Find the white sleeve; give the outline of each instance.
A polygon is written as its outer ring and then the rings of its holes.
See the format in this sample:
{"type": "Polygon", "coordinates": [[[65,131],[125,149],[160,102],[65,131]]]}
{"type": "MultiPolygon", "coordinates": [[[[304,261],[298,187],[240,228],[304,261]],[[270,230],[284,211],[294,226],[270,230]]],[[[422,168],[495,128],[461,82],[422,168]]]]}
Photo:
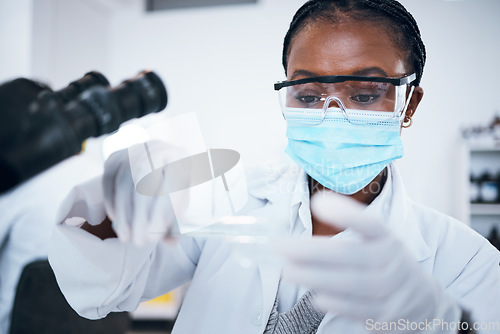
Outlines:
{"type": "Polygon", "coordinates": [[[469,261],[458,277],[454,280],[447,290],[452,291],[454,295],[458,296],[463,307],[471,312],[471,320],[477,322],[477,333],[490,333],[485,327],[494,325],[494,328],[487,328],[496,333],[500,331],[500,253],[488,242],[485,239],[484,242],[478,251],[469,261]]]}
{"type": "MultiPolygon", "coordinates": [[[[70,219],[60,223],[55,227],[50,243],[48,257],[60,288],[66,299],[73,309],[82,316],[91,319],[103,318],[111,311],[130,311],[135,309],[141,301],[152,298],[167,292],[192,278],[199,255],[199,248],[193,238],[180,239],[177,243],[148,243],[140,247],[136,246],[131,243],[122,243],[116,237],[103,240],[72,224],[70,219]]],[[[69,196],[70,201],[65,201],[62,208],[68,218],[79,217],[81,221],[101,219],[103,210],[101,202],[90,205],[91,200],[85,202],[85,195],[99,193],[90,191],[91,187],[99,187],[100,183],[94,179],[88,183],[77,187],[69,196]]]]}

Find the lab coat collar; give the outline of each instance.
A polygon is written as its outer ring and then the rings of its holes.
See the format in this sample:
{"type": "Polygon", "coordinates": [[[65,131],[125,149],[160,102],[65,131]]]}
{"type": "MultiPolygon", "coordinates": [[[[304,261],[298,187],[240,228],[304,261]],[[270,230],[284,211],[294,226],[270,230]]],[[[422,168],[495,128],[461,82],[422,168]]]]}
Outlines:
{"type": "MultiPolygon", "coordinates": [[[[308,175],[300,168],[301,173],[298,174],[298,178],[292,195],[290,208],[291,212],[295,212],[296,211],[299,217],[298,221],[300,221],[304,230],[304,231],[308,231],[308,235],[312,235],[312,228],[310,208],[310,195],[309,182],[308,175]]],[[[292,219],[290,226],[290,231],[292,232],[294,228],[294,224],[297,224],[297,220],[295,219],[295,215],[292,213],[292,219]]]]}
{"type": "MultiPolygon", "coordinates": [[[[268,174],[266,178],[257,182],[258,186],[251,188],[250,193],[253,197],[270,202],[273,205],[279,204],[285,208],[294,216],[293,212],[298,212],[304,230],[312,230],[310,224],[310,219],[306,219],[304,215],[310,215],[309,206],[309,191],[308,176],[303,169],[293,162],[273,168],[273,172],[268,174]]],[[[290,224],[290,230],[292,230],[295,219],[290,224]]]]}
{"type": "MultiPolygon", "coordinates": [[[[307,175],[297,164],[290,164],[285,167],[276,168],[274,173],[267,175],[265,179],[258,181],[259,186],[250,189],[250,194],[255,197],[262,200],[268,201],[270,205],[266,205],[262,210],[268,209],[278,214],[272,218],[283,223],[289,223],[291,217],[294,218],[298,210],[305,210],[309,211],[309,191],[307,181],[307,175]]],[[[270,314],[276,295],[281,274],[281,267],[264,261],[258,263],[259,273],[262,285],[263,310],[263,314],[270,314]]],[[[299,220],[304,224],[303,218],[299,220]]]]}
{"type": "Polygon", "coordinates": [[[303,201],[304,193],[304,185],[308,195],[307,180],[307,175],[299,166],[294,163],[270,167],[266,170],[270,170],[264,178],[260,178],[253,187],[250,187],[249,193],[256,198],[268,201],[274,204],[278,202],[282,202],[285,198],[293,207],[293,205],[303,201]]]}
{"type": "Polygon", "coordinates": [[[308,175],[300,168],[296,164],[295,166],[299,169],[297,181],[295,185],[294,190],[292,196],[291,206],[298,204],[302,205],[306,204],[309,205],[310,194],[309,191],[308,175]]]}
{"type": "Polygon", "coordinates": [[[367,209],[369,211],[381,213],[383,217],[387,217],[385,221],[387,225],[404,243],[409,249],[417,261],[421,262],[431,257],[431,252],[421,233],[419,224],[412,210],[413,207],[404,187],[402,179],[396,164],[393,163],[388,166],[388,175],[387,180],[382,191],[376,199],[371,203],[367,209]]]}

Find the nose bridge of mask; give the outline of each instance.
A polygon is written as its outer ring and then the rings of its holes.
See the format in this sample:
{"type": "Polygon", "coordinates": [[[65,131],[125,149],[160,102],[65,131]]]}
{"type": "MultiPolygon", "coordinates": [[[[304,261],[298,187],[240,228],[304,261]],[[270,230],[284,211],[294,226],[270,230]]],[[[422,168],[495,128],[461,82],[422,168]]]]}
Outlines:
{"type": "Polygon", "coordinates": [[[322,116],[323,120],[325,118],[328,111],[329,110],[340,110],[347,120],[349,118],[346,107],[340,98],[336,96],[332,95],[331,95],[326,98],[323,108],[323,112],[322,116]]]}
{"type": "Polygon", "coordinates": [[[339,83],[327,84],[325,90],[323,94],[325,97],[325,102],[323,108],[325,110],[329,108],[339,108],[345,113],[348,107],[348,96],[352,88],[350,90],[350,84],[345,82],[341,82],[339,83]]]}
{"type": "Polygon", "coordinates": [[[336,95],[329,95],[325,100],[323,108],[325,114],[329,108],[337,108],[341,110],[341,111],[345,113],[346,109],[345,105],[341,99],[341,98],[337,96],[339,94],[334,94],[336,95]]]}

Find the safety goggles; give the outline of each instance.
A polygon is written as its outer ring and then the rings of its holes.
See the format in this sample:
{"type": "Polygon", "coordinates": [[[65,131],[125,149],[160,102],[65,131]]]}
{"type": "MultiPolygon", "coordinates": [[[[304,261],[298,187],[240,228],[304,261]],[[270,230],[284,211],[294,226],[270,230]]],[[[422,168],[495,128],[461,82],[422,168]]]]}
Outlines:
{"type": "Polygon", "coordinates": [[[297,80],[277,82],[274,87],[279,94],[280,103],[284,118],[288,119],[290,115],[297,115],[297,113],[307,113],[313,122],[320,123],[326,118],[329,110],[341,112],[350,123],[358,114],[369,114],[374,121],[385,120],[391,118],[401,117],[407,107],[412,95],[414,87],[409,85],[416,79],[416,73],[410,75],[396,78],[388,77],[358,76],[325,76],[306,78],[297,80]]]}

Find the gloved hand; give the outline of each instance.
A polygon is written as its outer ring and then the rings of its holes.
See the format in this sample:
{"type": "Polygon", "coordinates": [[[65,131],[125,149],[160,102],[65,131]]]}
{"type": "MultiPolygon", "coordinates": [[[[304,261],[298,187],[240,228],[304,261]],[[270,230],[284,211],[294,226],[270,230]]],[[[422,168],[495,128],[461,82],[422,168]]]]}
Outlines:
{"type": "Polygon", "coordinates": [[[151,141],[146,143],[135,145],[128,149],[116,152],[109,157],[105,164],[103,180],[104,202],[107,215],[111,219],[113,228],[120,240],[124,242],[130,241],[139,246],[148,241],[156,242],[169,233],[175,221],[175,214],[168,193],[168,186],[161,168],[171,162],[178,152],[171,146],[160,141],[151,141]],[[156,169],[157,181],[148,183],[145,195],[144,186],[140,194],[136,189],[136,186],[141,177],[149,174],[156,169]]]}
{"type": "MultiPolygon", "coordinates": [[[[401,333],[414,332],[416,328],[411,326],[419,326],[415,332],[425,332],[431,328],[425,325],[435,319],[458,323],[460,319],[461,310],[456,302],[446,295],[438,283],[429,275],[423,272],[407,248],[382,222],[382,218],[367,214],[364,210],[365,206],[347,197],[330,192],[319,192],[311,198],[311,213],[321,221],[340,228],[349,228],[354,235],[337,238],[316,238],[282,245],[279,250],[284,254],[288,261],[283,270],[283,278],[317,291],[316,306],[324,312],[330,312],[363,322],[369,330],[369,322],[395,322],[402,325],[394,332],[401,333]]],[[[377,332],[392,332],[389,330],[377,330],[377,332]]],[[[439,325],[435,332],[442,332],[439,325]]]]}

